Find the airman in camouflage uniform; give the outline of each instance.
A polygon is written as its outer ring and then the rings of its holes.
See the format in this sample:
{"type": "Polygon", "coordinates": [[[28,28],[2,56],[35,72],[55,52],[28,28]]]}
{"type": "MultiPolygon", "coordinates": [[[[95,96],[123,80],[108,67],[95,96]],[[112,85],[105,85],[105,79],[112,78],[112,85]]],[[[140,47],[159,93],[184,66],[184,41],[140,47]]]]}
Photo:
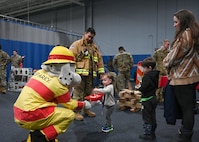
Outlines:
{"type": "Polygon", "coordinates": [[[4,95],[6,92],[6,68],[9,62],[9,58],[10,58],[8,54],[2,50],[1,44],[0,46],[0,93],[1,91],[4,95]]]}
{"type": "Polygon", "coordinates": [[[132,55],[130,53],[126,52],[125,51],[124,46],[123,48],[122,46],[118,48],[119,52],[118,54],[114,56],[113,63],[114,68],[118,71],[118,75],[116,81],[117,79],[117,90],[120,91],[124,89],[132,89],[132,86],[130,82],[130,78],[131,70],[133,66],[134,63],[132,55]]]}
{"type": "MultiPolygon", "coordinates": [[[[163,42],[161,48],[160,48],[155,51],[153,56],[156,61],[156,66],[157,70],[161,71],[160,72],[160,78],[161,76],[165,76],[167,75],[167,71],[165,67],[163,65],[163,60],[167,55],[169,52],[170,41],[167,39],[163,40],[163,42]]],[[[164,98],[163,94],[164,88],[159,88],[156,93],[158,101],[161,102],[165,101],[164,100],[164,98]]]]}
{"type": "Polygon", "coordinates": [[[21,63],[22,63],[22,62],[24,58],[24,56],[21,56],[17,54],[19,53],[15,50],[13,50],[13,54],[10,59],[11,63],[14,68],[19,68],[21,63]]]}
{"type": "Polygon", "coordinates": [[[22,56],[18,55],[18,54],[17,50],[13,50],[13,54],[10,58],[11,65],[11,69],[10,78],[9,77],[10,80],[8,81],[15,81],[13,80],[18,81],[22,80],[21,79],[21,76],[16,75],[15,72],[15,68],[20,68],[20,64],[23,62],[24,56],[22,56]]]}

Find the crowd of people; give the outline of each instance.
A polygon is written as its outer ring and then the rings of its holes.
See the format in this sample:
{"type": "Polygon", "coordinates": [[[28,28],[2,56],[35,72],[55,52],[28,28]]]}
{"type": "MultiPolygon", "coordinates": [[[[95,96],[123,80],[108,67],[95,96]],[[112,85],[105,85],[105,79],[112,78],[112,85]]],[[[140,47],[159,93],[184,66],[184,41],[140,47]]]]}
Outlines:
{"type": "MultiPolygon", "coordinates": [[[[167,76],[170,84],[172,86],[173,92],[182,112],[182,124],[174,141],[177,142],[191,142],[192,136],[194,132],[194,107],[196,99],[196,86],[199,82],[199,26],[192,12],[188,10],[183,9],[176,12],[173,17],[174,25],[176,30],[174,39],[170,46],[170,40],[164,39],[161,47],[155,51],[152,57],[148,57],[141,62],[144,74],[141,85],[134,87],[142,93],[141,101],[142,105],[142,109],[143,127],[144,133],[139,136],[140,139],[153,140],[156,138],[155,131],[157,127],[156,116],[156,109],[158,102],[164,102],[164,94],[165,88],[159,88],[159,79],[163,76],[167,76]]],[[[126,52],[125,48],[121,45],[118,49],[119,53],[112,58],[107,63],[109,71],[105,71],[103,59],[99,49],[94,42],[94,38],[96,34],[95,29],[90,27],[86,30],[81,39],[78,40],[72,43],[67,52],[71,52],[74,56],[60,59],[60,63],[74,63],[76,67],[75,72],[81,77],[81,81],[75,85],[69,83],[69,88],[72,100],[76,100],[76,105],[72,108],[77,108],[81,103],[80,109],[74,109],[73,113],[70,111],[71,116],[74,112],[74,119],[78,121],[84,120],[84,116],[95,117],[96,115],[86,101],[85,97],[95,92],[101,92],[104,94],[103,103],[106,121],[102,129],[103,132],[109,132],[113,131],[113,125],[111,119],[115,104],[114,94],[124,89],[128,89],[132,90],[132,85],[130,81],[131,71],[134,64],[132,53],[126,52]],[[99,88],[94,88],[93,81],[98,75],[102,83],[103,87],[99,88]],[[116,70],[117,75],[113,74],[116,70]]],[[[19,56],[16,50],[13,51],[13,56],[10,58],[8,54],[3,51],[0,45],[0,60],[1,66],[0,91],[4,93],[6,92],[6,84],[5,80],[6,74],[6,66],[11,62],[13,67],[18,68],[24,57],[19,56]]],[[[63,73],[63,71],[68,71],[66,68],[58,66],[55,67],[49,66],[53,63],[59,63],[59,62],[51,62],[51,57],[42,65],[44,72],[42,70],[33,77],[41,83],[44,82],[38,78],[39,74],[44,74],[50,78],[54,76],[58,77],[62,85],[68,84],[68,80],[64,81],[62,77],[66,77],[63,73]],[[58,67],[61,71],[57,71],[58,67]]],[[[35,133],[31,132],[32,136],[45,135],[47,139],[43,138],[44,140],[54,142],[57,135],[65,131],[70,122],[63,123],[64,130],[59,130],[59,124],[57,125],[52,137],[45,129],[49,128],[48,124],[39,128],[35,133]]],[[[19,98],[15,105],[15,111],[17,122],[21,125],[22,122],[18,120],[19,107],[24,108],[20,103],[23,99],[19,98]]],[[[66,108],[69,100],[63,100],[57,96],[53,96],[61,103],[65,103],[66,108]]],[[[33,123],[32,127],[27,128],[32,130],[37,123],[33,123]]],[[[28,87],[36,88],[29,83],[28,82],[28,87]]],[[[60,123],[64,121],[62,117],[60,123]]],[[[22,89],[22,95],[25,93],[22,89]]],[[[54,125],[54,120],[52,123],[47,122],[54,125]]],[[[74,68],[70,69],[75,73],[74,72],[74,68]]],[[[70,117],[72,122],[73,116],[70,117]]],[[[51,90],[50,86],[46,86],[51,90]]],[[[24,121],[22,125],[26,125],[24,121]]],[[[51,113],[56,113],[56,110],[51,113]]],[[[51,95],[57,95],[56,93],[51,95]]],[[[34,95],[39,95],[35,93],[34,95]]],[[[45,97],[41,95],[40,97],[45,97]]]]}

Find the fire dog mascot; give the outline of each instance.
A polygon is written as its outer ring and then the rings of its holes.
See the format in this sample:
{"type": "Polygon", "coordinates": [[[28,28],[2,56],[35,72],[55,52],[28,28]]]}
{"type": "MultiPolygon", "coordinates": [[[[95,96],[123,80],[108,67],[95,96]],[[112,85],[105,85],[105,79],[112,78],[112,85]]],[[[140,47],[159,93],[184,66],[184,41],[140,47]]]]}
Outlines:
{"type": "Polygon", "coordinates": [[[78,101],[71,99],[70,90],[73,86],[78,85],[81,81],[81,77],[75,73],[75,65],[74,56],[72,52],[65,47],[61,46],[55,46],[51,51],[48,57],[48,60],[44,62],[41,66],[42,69],[38,70],[30,79],[24,87],[21,92],[18,98],[14,104],[14,118],[16,123],[22,128],[30,130],[30,133],[26,142],[58,142],[57,137],[60,134],[66,131],[70,124],[74,119],[75,115],[73,110],[79,110],[85,108],[86,109],[90,109],[91,105],[88,101],[78,101]],[[63,105],[65,107],[57,107],[58,103],[63,105]]]}

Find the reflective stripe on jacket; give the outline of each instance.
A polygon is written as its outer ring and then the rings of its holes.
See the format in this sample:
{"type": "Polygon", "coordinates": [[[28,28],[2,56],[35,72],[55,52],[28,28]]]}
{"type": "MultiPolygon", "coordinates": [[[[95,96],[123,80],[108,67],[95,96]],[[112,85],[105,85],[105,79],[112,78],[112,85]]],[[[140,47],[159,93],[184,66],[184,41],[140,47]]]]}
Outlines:
{"type": "Polygon", "coordinates": [[[87,76],[92,72],[94,77],[98,76],[97,75],[97,73],[103,73],[105,72],[104,67],[103,59],[99,50],[95,44],[94,43],[90,44],[86,44],[86,43],[83,38],[82,39],[75,41],[70,47],[70,49],[74,54],[76,62],[76,73],[77,73],[83,76],[87,76]]]}

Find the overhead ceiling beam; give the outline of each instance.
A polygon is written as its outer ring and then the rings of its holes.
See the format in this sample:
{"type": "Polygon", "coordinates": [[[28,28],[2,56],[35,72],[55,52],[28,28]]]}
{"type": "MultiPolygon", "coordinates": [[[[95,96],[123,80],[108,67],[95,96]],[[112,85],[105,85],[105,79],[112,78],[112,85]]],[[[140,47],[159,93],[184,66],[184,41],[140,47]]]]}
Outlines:
{"type": "Polygon", "coordinates": [[[29,14],[32,13],[41,11],[49,9],[56,7],[67,5],[74,3],[80,5],[80,6],[84,6],[84,3],[79,2],[75,0],[65,1],[67,0],[59,0],[55,1],[48,3],[38,5],[34,6],[32,6],[18,10],[6,13],[3,15],[14,16],[16,17],[17,16],[25,15],[26,12],[29,12],[29,14]]]}
{"type": "Polygon", "coordinates": [[[76,0],[71,0],[71,2],[77,4],[81,6],[85,6],[84,3],[80,2],[76,0]]]}
{"type": "Polygon", "coordinates": [[[27,0],[21,0],[23,1],[19,0],[21,1],[18,0],[13,2],[12,0],[9,1],[7,0],[2,1],[4,2],[2,5],[2,9],[0,10],[4,9],[2,10],[11,9],[13,8],[11,7],[15,7],[15,8],[19,6],[24,5],[24,3],[27,3],[27,0]],[[7,4],[4,4],[5,3],[7,4]]]}

